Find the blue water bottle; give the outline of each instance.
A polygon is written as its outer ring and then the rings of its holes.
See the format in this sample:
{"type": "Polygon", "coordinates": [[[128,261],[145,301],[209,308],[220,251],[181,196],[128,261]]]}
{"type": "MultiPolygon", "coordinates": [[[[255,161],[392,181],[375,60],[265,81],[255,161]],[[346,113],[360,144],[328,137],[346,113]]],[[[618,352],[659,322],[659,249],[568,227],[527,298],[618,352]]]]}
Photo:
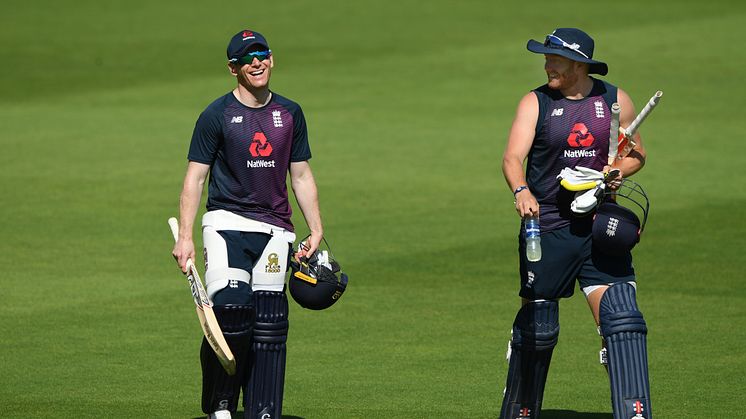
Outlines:
{"type": "Polygon", "coordinates": [[[529,262],[536,262],[540,260],[542,256],[540,240],[540,226],[538,216],[530,216],[525,218],[524,223],[526,247],[526,256],[529,262]]]}

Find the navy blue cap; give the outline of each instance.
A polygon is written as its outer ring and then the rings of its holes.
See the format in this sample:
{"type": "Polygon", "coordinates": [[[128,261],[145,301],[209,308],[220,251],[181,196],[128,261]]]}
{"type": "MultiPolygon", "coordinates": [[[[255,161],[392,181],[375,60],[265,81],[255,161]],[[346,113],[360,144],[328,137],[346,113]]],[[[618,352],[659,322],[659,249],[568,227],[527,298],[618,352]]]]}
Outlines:
{"type": "Polygon", "coordinates": [[[257,44],[261,45],[269,49],[268,43],[263,35],[255,31],[246,29],[239,32],[231,38],[227,48],[227,56],[229,61],[233,62],[246,55],[250,46],[257,44]]]}
{"type": "Polygon", "coordinates": [[[576,28],[557,28],[545,38],[545,42],[541,43],[532,39],[527,42],[527,49],[532,52],[542,54],[553,54],[562,56],[575,61],[589,64],[589,74],[595,74],[606,75],[608,72],[608,67],[606,63],[592,59],[594,50],[594,41],[590,36],[581,30],[576,28]]]}

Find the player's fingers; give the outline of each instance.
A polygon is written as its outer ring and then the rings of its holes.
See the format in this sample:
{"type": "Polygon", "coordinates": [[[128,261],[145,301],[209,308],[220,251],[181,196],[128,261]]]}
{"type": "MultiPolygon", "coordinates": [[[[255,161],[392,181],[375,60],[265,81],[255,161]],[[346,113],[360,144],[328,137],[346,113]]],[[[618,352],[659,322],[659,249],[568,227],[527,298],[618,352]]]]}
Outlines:
{"type": "Polygon", "coordinates": [[[519,202],[521,209],[520,215],[523,217],[529,216],[538,215],[539,206],[537,201],[532,197],[527,199],[523,199],[519,202]]]}
{"type": "Polygon", "coordinates": [[[186,267],[187,258],[182,256],[181,255],[178,259],[178,264],[183,273],[186,273],[187,271],[187,265],[186,267]]]}
{"type": "Polygon", "coordinates": [[[523,218],[530,214],[531,212],[530,203],[526,202],[527,201],[523,201],[518,203],[517,202],[516,209],[520,217],[523,218]]]}
{"type": "Polygon", "coordinates": [[[315,252],[318,248],[318,245],[312,244],[314,243],[309,242],[308,248],[305,253],[306,258],[307,257],[311,257],[315,252]]]}
{"type": "Polygon", "coordinates": [[[172,250],[172,255],[176,262],[178,267],[182,268],[182,272],[186,272],[184,271],[183,266],[181,254],[179,250],[175,247],[173,251],[172,250]]]}
{"type": "Polygon", "coordinates": [[[307,242],[307,247],[306,256],[309,257],[313,255],[319,247],[323,236],[316,234],[312,234],[309,238],[307,242]]]}

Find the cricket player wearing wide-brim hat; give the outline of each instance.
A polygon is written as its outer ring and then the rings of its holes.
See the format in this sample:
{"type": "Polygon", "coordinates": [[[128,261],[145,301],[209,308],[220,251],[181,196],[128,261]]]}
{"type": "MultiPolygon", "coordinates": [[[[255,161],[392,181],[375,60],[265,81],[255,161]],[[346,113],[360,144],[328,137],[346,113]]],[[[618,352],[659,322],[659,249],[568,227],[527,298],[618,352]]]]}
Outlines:
{"type": "MultiPolygon", "coordinates": [[[[638,132],[634,137],[637,146],[627,156],[610,160],[609,151],[616,147],[617,135],[611,133],[613,104],[620,104],[619,123],[626,128],[635,118],[634,106],[627,93],[608,82],[590,76],[608,74],[607,63],[594,59],[595,43],[582,29],[559,27],[546,36],[543,42],[528,40],[527,50],[543,56],[547,82],[526,94],[519,103],[503,157],[503,173],[514,198],[515,209],[520,218],[539,217],[541,254],[539,261],[529,261],[523,221],[518,240],[521,307],[514,321],[510,344],[508,375],[500,415],[502,419],[539,418],[550,360],[559,335],[559,299],[572,296],[577,281],[586,298],[602,335],[610,379],[614,419],[651,418],[646,339],[647,327],[636,302],[636,276],[632,265],[631,246],[609,249],[616,241],[606,240],[601,247],[594,244],[592,209],[582,216],[572,213],[575,192],[562,188],[557,177],[566,168],[582,167],[602,173],[615,169],[616,176],[607,176],[608,188],[619,187],[622,177],[631,176],[643,167],[646,154],[638,132]]],[[[600,219],[611,225],[608,231],[620,226],[613,222],[614,214],[605,213],[600,219]]]]}

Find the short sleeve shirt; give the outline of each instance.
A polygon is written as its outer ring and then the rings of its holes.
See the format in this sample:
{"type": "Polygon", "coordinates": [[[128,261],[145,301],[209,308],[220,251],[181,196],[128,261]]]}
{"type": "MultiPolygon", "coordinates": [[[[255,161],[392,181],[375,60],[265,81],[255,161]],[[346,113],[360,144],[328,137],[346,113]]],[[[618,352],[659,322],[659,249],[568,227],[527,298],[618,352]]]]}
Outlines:
{"type": "Polygon", "coordinates": [[[207,207],[209,211],[223,209],[259,221],[275,225],[293,231],[291,219],[292,212],[288,197],[286,181],[290,163],[305,161],[311,158],[306,123],[301,107],[296,103],[273,92],[269,104],[259,108],[250,108],[239,102],[233,93],[229,92],[212,103],[204,110],[197,121],[193,134],[188,155],[188,160],[210,165],[207,207]]]}

